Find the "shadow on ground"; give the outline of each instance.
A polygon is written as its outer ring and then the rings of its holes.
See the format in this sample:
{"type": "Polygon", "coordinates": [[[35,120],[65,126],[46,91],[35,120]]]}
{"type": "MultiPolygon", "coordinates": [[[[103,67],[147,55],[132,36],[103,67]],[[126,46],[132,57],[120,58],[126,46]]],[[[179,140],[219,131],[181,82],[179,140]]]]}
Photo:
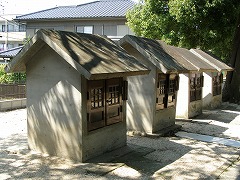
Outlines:
{"type": "MultiPolygon", "coordinates": [[[[57,157],[50,157],[46,155],[33,153],[28,150],[27,143],[27,136],[25,132],[21,134],[14,134],[5,138],[0,138],[0,179],[100,179],[104,180],[109,179],[129,179],[127,180],[141,179],[213,179],[221,174],[231,163],[236,161],[239,157],[239,149],[217,144],[176,137],[162,137],[154,138],[134,136],[135,137],[128,137],[127,146],[94,158],[85,163],[75,162],[57,157]]],[[[224,134],[230,127],[227,125],[237,119],[239,110],[235,106],[231,107],[226,106],[214,111],[204,111],[204,114],[194,119],[195,122],[178,122],[183,123],[185,130],[191,131],[198,133],[208,132],[217,135],[228,136],[224,134]],[[222,116],[228,116],[224,119],[222,116]]],[[[235,122],[235,126],[239,123],[235,122]]]]}
{"type": "Polygon", "coordinates": [[[200,134],[214,136],[224,138],[228,138],[236,140],[240,140],[240,110],[238,105],[226,103],[222,103],[224,104],[218,109],[212,110],[203,110],[202,114],[190,120],[177,120],[177,124],[182,126],[181,130],[183,131],[200,134]]]}

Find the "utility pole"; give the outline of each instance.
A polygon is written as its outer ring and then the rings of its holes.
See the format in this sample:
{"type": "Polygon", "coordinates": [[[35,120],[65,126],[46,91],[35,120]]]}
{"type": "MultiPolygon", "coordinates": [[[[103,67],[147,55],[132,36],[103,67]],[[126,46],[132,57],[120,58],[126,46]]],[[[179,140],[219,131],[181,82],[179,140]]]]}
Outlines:
{"type": "Polygon", "coordinates": [[[4,50],[7,50],[8,48],[8,22],[6,18],[5,21],[5,36],[6,34],[5,41],[4,50]]]}
{"type": "MultiPolygon", "coordinates": [[[[4,50],[7,50],[8,48],[8,22],[5,18],[5,32],[4,30],[5,34],[5,39],[4,50]]],[[[5,8],[4,3],[7,3],[7,1],[3,0],[1,0],[0,5],[2,8],[2,15],[4,15],[4,12],[5,8]]]]}

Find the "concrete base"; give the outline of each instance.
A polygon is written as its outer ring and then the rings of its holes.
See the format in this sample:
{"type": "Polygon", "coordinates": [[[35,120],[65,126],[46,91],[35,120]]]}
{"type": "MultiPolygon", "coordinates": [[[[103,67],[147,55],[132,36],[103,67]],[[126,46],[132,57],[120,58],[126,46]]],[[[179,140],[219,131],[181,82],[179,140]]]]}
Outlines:
{"type": "Polygon", "coordinates": [[[176,124],[173,125],[168,127],[156,132],[157,133],[145,133],[137,131],[128,131],[127,134],[129,136],[136,136],[134,135],[140,136],[155,137],[160,137],[167,136],[173,134],[181,129],[181,126],[176,124]]]}
{"type": "MultiPolygon", "coordinates": [[[[145,155],[155,151],[154,149],[146,147],[135,145],[129,144],[120,148],[107,153],[101,155],[90,159],[85,162],[90,163],[103,163],[116,162],[120,161],[116,159],[121,159],[127,157],[125,156],[129,157],[125,159],[134,159],[139,157],[140,158],[145,155]],[[131,154],[135,154],[135,156],[131,156],[131,154]]],[[[119,162],[123,162],[125,161],[121,161],[119,162]]]]}
{"type": "Polygon", "coordinates": [[[157,137],[168,136],[173,134],[177,132],[181,129],[182,126],[175,124],[171,126],[163,129],[155,133],[147,133],[147,136],[150,137],[157,137]]]}
{"type": "Polygon", "coordinates": [[[16,109],[25,108],[26,106],[26,98],[20,98],[22,99],[18,99],[6,100],[0,101],[0,111],[4,111],[16,109]]]}

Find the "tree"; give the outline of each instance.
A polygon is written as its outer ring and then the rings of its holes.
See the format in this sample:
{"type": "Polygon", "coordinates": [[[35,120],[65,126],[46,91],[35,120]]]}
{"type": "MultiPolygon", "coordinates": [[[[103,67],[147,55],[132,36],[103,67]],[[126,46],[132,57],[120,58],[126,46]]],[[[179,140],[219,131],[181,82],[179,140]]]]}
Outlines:
{"type": "Polygon", "coordinates": [[[239,0],[146,0],[139,4],[138,4],[131,10],[127,14],[128,25],[137,35],[155,39],[160,39],[172,45],[188,48],[201,48],[202,50],[209,51],[219,57],[234,68],[234,72],[228,73],[223,93],[223,100],[238,103],[240,102],[240,5],[239,0]]]}
{"type": "Polygon", "coordinates": [[[0,65],[0,83],[7,83],[5,84],[12,83],[25,83],[26,79],[26,74],[24,73],[5,73],[4,69],[5,65],[0,65]]]}
{"type": "Polygon", "coordinates": [[[234,71],[227,74],[226,82],[223,91],[223,101],[228,101],[236,103],[239,103],[240,101],[240,15],[239,13],[238,21],[235,32],[235,37],[234,35],[232,50],[230,58],[230,64],[233,68],[234,66],[234,71]]]}
{"type": "Polygon", "coordinates": [[[163,0],[146,0],[142,3],[138,4],[131,10],[127,14],[128,25],[137,35],[155,39],[160,39],[172,45],[188,48],[200,48],[211,52],[224,60],[228,58],[231,50],[231,46],[237,21],[238,14],[240,11],[240,3],[236,0],[163,0]]]}

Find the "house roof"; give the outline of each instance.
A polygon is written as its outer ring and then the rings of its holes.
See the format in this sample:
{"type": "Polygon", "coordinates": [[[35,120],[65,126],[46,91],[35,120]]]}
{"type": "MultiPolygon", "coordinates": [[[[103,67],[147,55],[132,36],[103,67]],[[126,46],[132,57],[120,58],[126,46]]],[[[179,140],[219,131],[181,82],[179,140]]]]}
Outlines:
{"type": "Polygon", "coordinates": [[[188,65],[194,66],[197,70],[197,71],[201,72],[205,72],[209,71],[213,72],[218,70],[215,67],[208,63],[204,61],[199,57],[197,56],[189,50],[184,48],[182,48],[171,46],[172,49],[178,53],[177,57],[176,55],[176,60],[181,64],[183,64],[184,60],[183,62],[180,57],[184,58],[185,61],[188,66],[187,68],[192,71],[194,71],[194,69],[190,69],[189,67],[191,67],[188,65]]]}
{"type": "Polygon", "coordinates": [[[219,60],[213,56],[199,49],[191,49],[190,51],[197,56],[207,63],[216,68],[219,72],[222,71],[231,71],[234,69],[232,68],[219,60]]]}
{"type": "Polygon", "coordinates": [[[158,41],[146,38],[133,36],[131,35],[125,35],[121,40],[120,38],[119,44],[123,47],[128,43],[141,53],[147,59],[164,73],[177,72],[184,72],[188,71],[185,67],[178,63],[174,57],[170,56],[166,48],[167,48],[166,44],[163,42],[158,41]]]}
{"type": "Polygon", "coordinates": [[[61,6],[32,13],[20,16],[17,16],[15,20],[21,21],[24,20],[31,20],[52,19],[66,19],[73,18],[71,19],[99,18],[106,18],[113,17],[111,18],[121,17],[125,17],[127,10],[132,9],[135,3],[133,1],[129,0],[98,0],[93,2],[92,2],[75,6],[61,6]]]}
{"type": "Polygon", "coordinates": [[[32,60],[32,58],[42,47],[47,45],[55,51],[59,55],[69,64],[80,73],[88,79],[104,79],[108,78],[130,76],[135,75],[146,74],[150,71],[143,65],[138,62],[134,57],[129,55],[125,50],[109,39],[105,37],[98,35],[87,34],[70,32],[63,31],[45,30],[39,30],[27,44],[23,48],[9,64],[5,68],[5,72],[20,72],[26,70],[26,63],[32,60]]]}
{"type": "Polygon", "coordinates": [[[3,58],[11,58],[15,57],[17,53],[21,50],[23,46],[21,46],[13,48],[3,51],[0,52],[0,57],[3,58]]]}
{"type": "MultiPolygon", "coordinates": [[[[199,72],[205,72],[209,71],[211,72],[218,71],[217,65],[218,67],[220,65],[225,67],[226,70],[227,66],[223,63],[216,60],[212,60],[212,64],[195,53],[187,49],[183,48],[176,47],[168,45],[164,42],[159,40],[154,40],[146,38],[133,36],[129,35],[125,35],[118,43],[123,47],[129,44],[132,46],[147,59],[164,73],[175,72],[181,73],[198,71],[199,72]]],[[[215,59],[206,56],[209,55],[201,51],[199,51],[204,58],[209,59],[215,59]]]]}
{"type": "Polygon", "coordinates": [[[157,40],[161,45],[165,51],[170,56],[173,58],[186,69],[189,71],[199,71],[199,68],[197,67],[193,64],[188,61],[188,58],[195,58],[196,56],[195,57],[191,57],[191,55],[195,56],[194,55],[186,49],[176,47],[168,45],[162,41],[158,40],[157,40]]]}

